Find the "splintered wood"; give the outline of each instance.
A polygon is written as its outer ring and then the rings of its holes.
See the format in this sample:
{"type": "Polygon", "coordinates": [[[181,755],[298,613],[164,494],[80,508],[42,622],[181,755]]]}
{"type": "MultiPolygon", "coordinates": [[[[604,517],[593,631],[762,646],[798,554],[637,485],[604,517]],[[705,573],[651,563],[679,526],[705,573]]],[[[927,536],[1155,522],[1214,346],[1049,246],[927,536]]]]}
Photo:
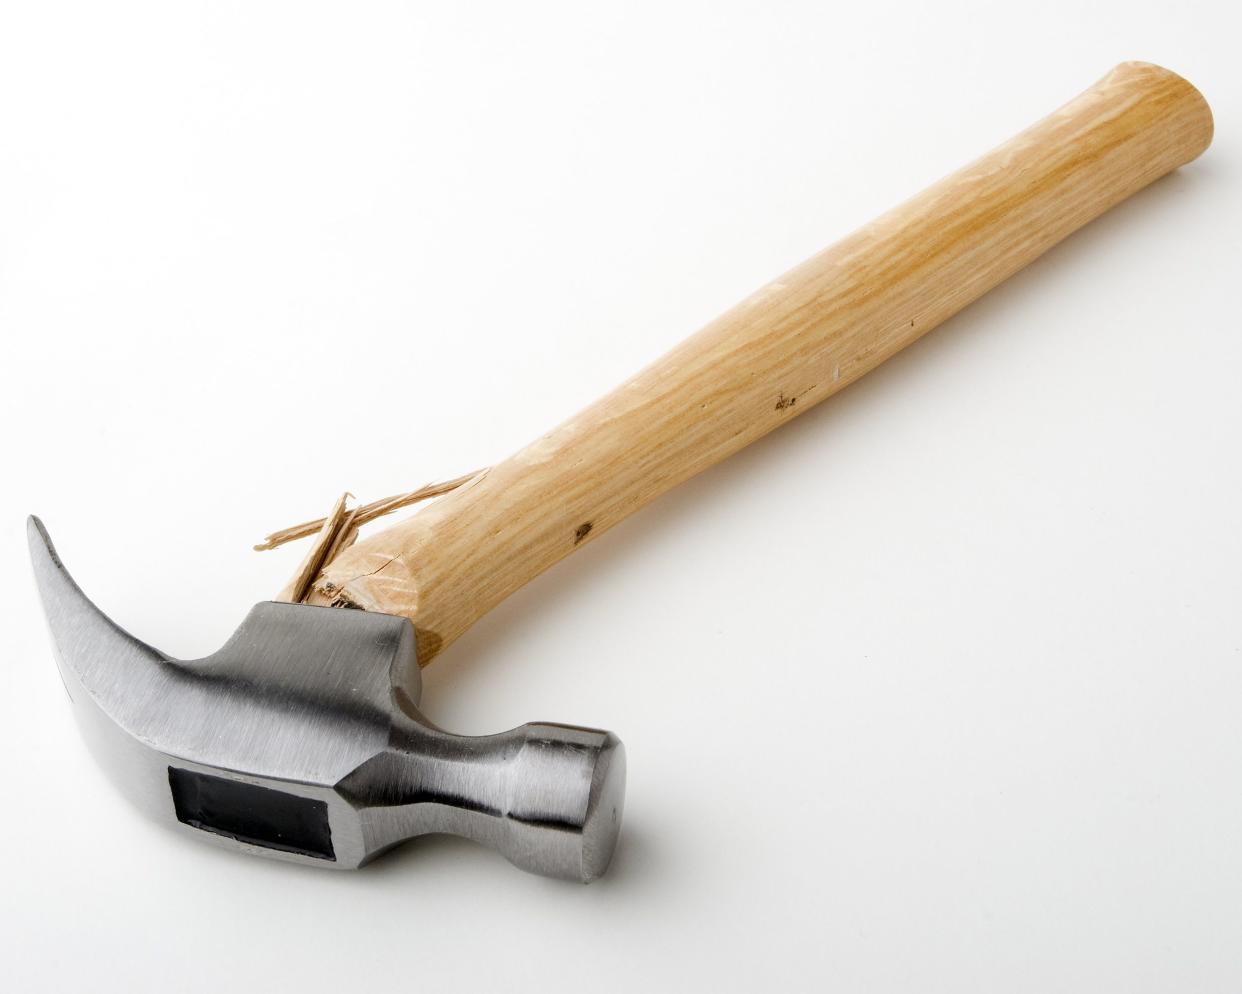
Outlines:
{"type": "Polygon", "coordinates": [[[263,542],[254,546],[255,551],[271,550],[298,539],[314,535],[316,539],[295,574],[275,599],[282,602],[299,603],[304,601],[315,578],[338,555],[356,541],[360,527],[368,522],[414,504],[448,493],[484,473],[483,469],[446,481],[426,485],[416,490],[382,499],[350,510],[346,509],[347,500],[354,495],[347,492],[339,497],[327,517],[304,522],[269,534],[263,542]]]}
{"type": "Polygon", "coordinates": [[[303,600],[310,584],[326,562],[328,550],[340,544],[342,536],[342,526],[346,518],[345,507],[349,494],[345,493],[338,498],[327,518],[323,519],[315,541],[299,567],[298,571],[277,596],[274,600],[293,603],[299,603],[303,600]]]}

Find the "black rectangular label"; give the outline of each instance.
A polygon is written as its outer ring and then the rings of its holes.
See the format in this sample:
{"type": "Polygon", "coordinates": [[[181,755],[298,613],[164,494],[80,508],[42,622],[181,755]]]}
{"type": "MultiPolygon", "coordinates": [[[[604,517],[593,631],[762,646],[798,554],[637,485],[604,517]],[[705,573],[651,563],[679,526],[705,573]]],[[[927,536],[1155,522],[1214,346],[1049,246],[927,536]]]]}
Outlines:
{"type": "Polygon", "coordinates": [[[177,817],[184,824],[243,842],[276,850],[335,861],[326,803],[268,788],[183,769],[168,767],[169,781],[177,817]]]}

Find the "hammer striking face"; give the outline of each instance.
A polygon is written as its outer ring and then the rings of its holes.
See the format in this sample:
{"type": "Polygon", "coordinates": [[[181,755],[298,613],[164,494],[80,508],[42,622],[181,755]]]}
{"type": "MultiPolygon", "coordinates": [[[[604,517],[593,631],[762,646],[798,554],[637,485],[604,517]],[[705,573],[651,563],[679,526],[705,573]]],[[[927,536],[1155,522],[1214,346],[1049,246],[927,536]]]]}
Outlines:
{"type": "Polygon", "coordinates": [[[28,524],[31,554],[61,673],[84,735],[109,776],[145,813],[174,828],[229,848],[319,866],[353,869],[412,836],[437,832],[465,836],[496,848],[517,866],[538,873],[588,882],[602,874],[610,860],[620,825],[625,785],[624,749],[611,732],[537,722],[497,735],[470,738],[447,733],[428,722],[417,709],[421,686],[413,626],[406,618],[360,611],[269,602],[257,604],[223,648],[202,660],[177,661],[123,632],[86,597],[65,570],[38,518],[28,524]]]}

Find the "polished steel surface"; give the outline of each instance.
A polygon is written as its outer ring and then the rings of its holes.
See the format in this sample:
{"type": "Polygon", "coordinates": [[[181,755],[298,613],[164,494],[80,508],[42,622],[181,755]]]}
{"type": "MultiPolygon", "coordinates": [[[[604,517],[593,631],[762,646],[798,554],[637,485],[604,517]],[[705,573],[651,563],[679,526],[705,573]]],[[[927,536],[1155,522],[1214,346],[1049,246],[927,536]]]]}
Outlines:
{"type": "Polygon", "coordinates": [[[32,559],[61,674],[85,737],[107,774],[143,811],[164,824],[208,842],[278,859],[339,868],[357,867],[412,836],[438,832],[465,836],[494,847],[524,870],[587,882],[604,873],[612,854],[621,821],[625,782],[624,749],[609,732],[537,722],[495,736],[469,737],[450,734],[429,723],[417,709],[421,688],[413,627],[408,619],[359,611],[269,602],[257,604],[222,649],[201,660],[175,660],[120,629],[85,596],[62,565],[41,522],[31,517],[28,530],[32,559]],[[185,824],[178,818],[170,788],[170,772],[184,770],[268,788],[326,804],[333,859],[283,851],[185,824]]]}

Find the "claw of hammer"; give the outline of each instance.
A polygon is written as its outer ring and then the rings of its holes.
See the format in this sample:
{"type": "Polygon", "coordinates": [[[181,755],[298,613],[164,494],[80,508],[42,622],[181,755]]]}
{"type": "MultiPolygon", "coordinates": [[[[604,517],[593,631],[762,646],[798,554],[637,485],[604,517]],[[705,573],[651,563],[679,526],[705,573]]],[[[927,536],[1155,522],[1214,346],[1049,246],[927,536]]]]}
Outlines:
{"type": "Polygon", "coordinates": [[[230,848],[320,866],[355,868],[412,836],[437,832],[465,836],[496,848],[513,863],[532,872],[588,882],[605,872],[619,831],[625,788],[624,749],[616,736],[606,731],[536,722],[497,735],[470,737],[447,733],[427,721],[417,708],[421,687],[413,624],[406,618],[367,612],[269,602],[257,604],[222,649],[193,662],[174,659],[124,632],[87,598],[65,570],[40,520],[32,517],[27,525],[31,554],[61,673],[83,733],[108,775],[145,813],[174,828],[230,848]]]}

